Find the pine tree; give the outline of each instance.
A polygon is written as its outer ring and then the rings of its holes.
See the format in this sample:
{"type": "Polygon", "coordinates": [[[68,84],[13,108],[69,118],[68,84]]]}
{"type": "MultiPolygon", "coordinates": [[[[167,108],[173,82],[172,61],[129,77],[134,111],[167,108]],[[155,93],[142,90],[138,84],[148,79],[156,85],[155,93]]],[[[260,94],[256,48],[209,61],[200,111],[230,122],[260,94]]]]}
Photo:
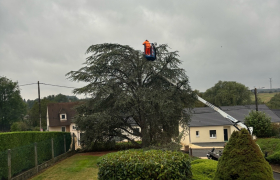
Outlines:
{"type": "Polygon", "coordinates": [[[178,52],[169,52],[167,45],[160,45],[156,48],[157,52],[157,60],[153,62],[148,61],[144,58],[142,53],[128,46],[116,44],[110,44],[105,43],[90,46],[87,51],[90,55],[85,62],[85,66],[77,71],[72,71],[67,74],[70,80],[79,81],[85,81],[87,85],[73,91],[78,94],[84,93],[91,97],[78,111],[81,116],[77,116],[76,123],[80,130],[84,131],[85,142],[88,146],[101,141],[109,141],[115,137],[120,137],[134,143],[135,137],[142,139],[142,146],[146,147],[152,144],[157,143],[170,142],[172,138],[178,137],[178,130],[179,124],[186,129],[190,118],[190,110],[194,105],[195,97],[188,83],[188,78],[183,69],[178,67],[181,62],[178,58],[178,52]],[[177,87],[170,83],[167,78],[172,81],[177,82],[177,87]]]}

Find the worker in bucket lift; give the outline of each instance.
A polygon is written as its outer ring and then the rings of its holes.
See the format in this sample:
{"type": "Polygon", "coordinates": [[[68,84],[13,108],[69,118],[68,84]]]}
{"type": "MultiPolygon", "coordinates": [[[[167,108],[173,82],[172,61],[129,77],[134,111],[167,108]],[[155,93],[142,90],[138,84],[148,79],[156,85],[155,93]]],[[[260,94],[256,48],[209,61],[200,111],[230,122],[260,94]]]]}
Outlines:
{"type": "Polygon", "coordinates": [[[142,44],[145,45],[145,53],[146,55],[150,55],[151,50],[150,52],[151,49],[151,46],[149,41],[147,40],[142,44]]]}

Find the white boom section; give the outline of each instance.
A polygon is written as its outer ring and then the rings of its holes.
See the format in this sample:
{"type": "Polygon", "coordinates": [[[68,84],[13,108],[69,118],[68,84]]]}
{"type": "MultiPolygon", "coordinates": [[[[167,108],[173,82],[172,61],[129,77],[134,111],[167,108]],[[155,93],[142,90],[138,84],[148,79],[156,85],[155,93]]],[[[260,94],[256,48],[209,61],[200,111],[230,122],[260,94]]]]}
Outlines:
{"type": "Polygon", "coordinates": [[[211,108],[220,114],[225,118],[229,119],[234,125],[237,129],[239,128],[235,125],[241,126],[239,127],[244,128],[248,130],[251,135],[252,135],[253,131],[253,127],[247,127],[246,125],[239,121],[234,118],[220,109],[213,105],[197,95],[196,95],[198,100],[211,108]]]}

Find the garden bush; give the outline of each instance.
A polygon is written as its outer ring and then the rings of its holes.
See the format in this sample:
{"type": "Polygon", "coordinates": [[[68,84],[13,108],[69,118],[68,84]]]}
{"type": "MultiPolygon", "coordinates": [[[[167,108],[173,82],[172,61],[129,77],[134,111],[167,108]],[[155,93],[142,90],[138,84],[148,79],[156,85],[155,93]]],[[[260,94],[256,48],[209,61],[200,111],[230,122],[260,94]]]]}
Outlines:
{"type": "Polygon", "coordinates": [[[214,178],[217,167],[218,161],[211,160],[205,159],[199,159],[191,162],[191,169],[193,177],[193,180],[212,180],[214,178]]]}
{"type": "Polygon", "coordinates": [[[181,152],[175,151],[171,151],[153,150],[145,151],[142,149],[138,150],[134,150],[120,151],[115,153],[111,153],[101,157],[98,162],[99,170],[98,175],[99,179],[103,180],[116,179],[154,179],[166,180],[173,179],[191,179],[192,176],[190,163],[189,156],[181,152]]]}
{"type": "Polygon", "coordinates": [[[12,176],[16,175],[35,166],[34,147],[35,142],[37,142],[37,151],[38,165],[52,158],[51,143],[51,138],[55,139],[54,140],[54,155],[57,156],[64,153],[64,136],[65,134],[66,146],[66,150],[70,149],[71,140],[71,136],[69,132],[33,132],[27,131],[29,132],[18,132],[4,133],[0,133],[0,180],[7,179],[7,150],[11,148],[11,158],[12,176]]]}
{"type": "Polygon", "coordinates": [[[266,158],[268,162],[275,164],[280,164],[280,152],[277,152],[271,155],[266,158]]]}
{"type": "Polygon", "coordinates": [[[271,155],[272,155],[277,152],[280,152],[280,139],[278,138],[258,138],[256,141],[256,142],[260,147],[263,153],[267,152],[269,157],[271,155]]]}
{"type": "Polygon", "coordinates": [[[240,130],[242,131],[237,131],[233,132],[229,141],[225,147],[223,154],[219,159],[216,173],[214,179],[217,180],[225,179],[228,180],[232,179],[243,180],[273,180],[273,175],[271,167],[265,159],[259,147],[253,140],[249,132],[245,129],[240,130]]]}

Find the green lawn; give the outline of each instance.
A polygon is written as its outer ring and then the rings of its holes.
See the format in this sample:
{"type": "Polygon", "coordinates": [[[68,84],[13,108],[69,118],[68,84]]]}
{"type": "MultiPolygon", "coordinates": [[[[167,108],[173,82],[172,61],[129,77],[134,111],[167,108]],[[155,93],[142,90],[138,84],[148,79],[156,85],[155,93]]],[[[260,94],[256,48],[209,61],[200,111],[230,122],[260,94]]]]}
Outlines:
{"type": "Polygon", "coordinates": [[[30,179],[35,180],[70,180],[68,179],[75,180],[97,180],[98,174],[98,168],[96,164],[99,157],[100,156],[85,155],[77,154],[60,162],[48,169],[42,173],[30,179]]]}
{"type": "MultiPolygon", "coordinates": [[[[268,103],[266,102],[270,101],[271,98],[276,94],[278,93],[276,92],[274,93],[258,93],[257,96],[258,97],[263,101],[261,102],[268,103]]],[[[251,98],[254,102],[255,100],[255,96],[253,95],[252,94],[251,98]]]]}

